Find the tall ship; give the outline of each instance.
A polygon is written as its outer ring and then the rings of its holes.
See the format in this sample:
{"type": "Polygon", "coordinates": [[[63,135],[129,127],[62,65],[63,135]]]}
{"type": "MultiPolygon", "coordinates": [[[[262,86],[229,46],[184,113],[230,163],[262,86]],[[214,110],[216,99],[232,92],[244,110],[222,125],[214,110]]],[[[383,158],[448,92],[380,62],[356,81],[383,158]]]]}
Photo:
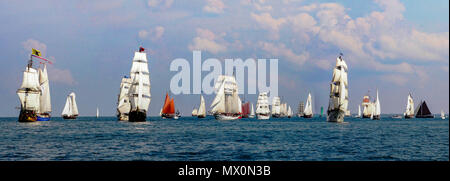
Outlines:
{"type": "Polygon", "coordinates": [[[411,94],[409,94],[407,99],[407,103],[406,108],[404,115],[405,119],[414,118],[415,111],[414,108],[414,102],[412,97],[411,94]]]}
{"type": "Polygon", "coordinates": [[[162,106],[161,117],[166,119],[167,118],[175,118],[176,116],[174,100],[174,98],[170,98],[170,97],[167,92],[166,95],[163,107],[162,106]]]}
{"type": "Polygon", "coordinates": [[[119,121],[128,121],[129,119],[129,114],[131,107],[129,93],[129,91],[131,84],[132,81],[130,77],[126,76],[124,76],[121,81],[120,87],[120,91],[118,95],[117,112],[117,117],[119,121]]]}
{"type": "Polygon", "coordinates": [[[197,113],[197,117],[200,118],[205,118],[206,116],[206,108],[205,101],[202,95],[201,95],[200,99],[200,103],[197,113]]]}
{"type": "Polygon", "coordinates": [[[76,119],[78,116],[79,115],[76,101],[76,96],[74,92],[72,92],[67,96],[66,101],[64,108],[62,112],[62,117],[65,119],[76,119]]]}
{"type": "Polygon", "coordinates": [[[272,104],[271,109],[272,107],[271,113],[272,117],[277,118],[279,118],[281,115],[281,104],[280,97],[276,96],[272,99],[272,104]]]}
{"type": "Polygon", "coordinates": [[[139,47],[139,51],[135,52],[131,69],[130,74],[131,84],[128,95],[129,95],[130,103],[129,122],[142,122],[146,121],[146,116],[150,104],[151,98],[150,88],[151,90],[149,70],[148,69],[147,56],[143,47],[139,47]]]}
{"type": "Polygon", "coordinates": [[[422,101],[416,109],[415,116],[417,118],[434,118],[434,116],[430,111],[425,101],[422,101]]]}
{"type": "Polygon", "coordinates": [[[250,113],[250,102],[245,102],[247,103],[242,104],[242,118],[248,118],[250,113]]]}
{"type": "Polygon", "coordinates": [[[234,75],[232,76],[220,75],[217,80],[214,87],[216,91],[216,96],[211,105],[211,111],[214,116],[217,120],[231,120],[240,119],[242,110],[241,103],[238,93],[238,87],[234,75]]]}
{"type": "Polygon", "coordinates": [[[255,113],[253,103],[251,103],[251,109],[250,113],[249,118],[254,118],[255,117],[255,113]]]}
{"type": "Polygon", "coordinates": [[[313,117],[312,102],[311,94],[309,92],[307,99],[305,107],[303,114],[304,114],[303,117],[306,118],[311,118],[313,117]]]}
{"type": "Polygon", "coordinates": [[[40,106],[39,105],[40,110],[37,116],[37,121],[49,121],[51,117],[52,108],[51,107],[51,101],[49,83],[47,71],[45,62],[43,65],[43,69],[39,68],[38,70],[39,74],[39,82],[41,90],[40,101],[39,100],[40,106]]]}
{"type": "Polygon", "coordinates": [[[39,82],[39,75],[36,69],[32,67],[33,62],[31,56],[29,62],[23,73],[23,80],[21,86],[17,91],[17,93],[21,103],[21,107],[18,122],[32,122],[37,121],[37,116],[40,112],[40,100],[41,90],[39,82]]]}
{"type": "Polygon", "coordinates": [[[344,120],[344,116],[348,106],[348,86],[347,75],[348,71],[347,66],[343,58],[342,52],[336,60],[336,65],[333,71],[333,75],[332,80],[330,84],[330,95],[329,104],[327,112],[327,121],[332,122],[342,123],[344,120]]]}
{"type": "Polygon", "coordinates": [[[302,101],[301,100],[298,107],[298,111],[297,116],[299,117],[303,117],[304,113],[304,102],[302,101]]]}
{"type": "Polygon", "coordinates": [[[268,119],[270,118],[270,114],[268,98],[267,92],[261,92],[258,97],[256,106],[256,110],[255,112],[258,120],[259,119],[268,119]]]}
{"type": "Polygon", "coordinates": [[[381,113],[380,104],[378,92],[378,91],[377,89],[376,95],[376,99],[374,103],[373,102],[374,106],[372,119],[379,120],[380,118],[381,113]]]}
{"type": "Polygon", "coordinates": [[[363,97],[362,107],[363,105],[363,118],[369,118],[371,117],[373,112],[374,106],[373,102],[370,101],[370,98],[368,94],[363,97]]]}
{"type": "Polygon", "coordinates": [[[287,117],[288,111],[287,107],[287,103],[282,103],[280,107],[280,117],[287,117]]]}

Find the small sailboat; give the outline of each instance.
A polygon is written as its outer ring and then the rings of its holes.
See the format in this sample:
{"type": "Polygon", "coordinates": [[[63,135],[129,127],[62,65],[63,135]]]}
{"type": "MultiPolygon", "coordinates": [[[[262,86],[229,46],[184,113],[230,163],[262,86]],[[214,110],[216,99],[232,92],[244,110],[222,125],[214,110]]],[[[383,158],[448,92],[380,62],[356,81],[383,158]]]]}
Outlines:
{"type": "Polygon", "coordinates": [[[253,105],[253,103],[251,103],[251,109],[250,113],[249,118],[254,118],[255,117],[255,113],[253,105]]]}
{"type": "Polygon", "coordinates": [[[307,118],[311,118],[313,117],[312,102],[311,98],[311,94],[309,92],[308,97],[306,103],[304,112],[304,116],[302,117],[307,118]]]}
{"type": "Polygon", "coordinates": [[[288,112],[287,117],[290,118],[291,118],[293,114],[292,110],[290,106],[288,106],[288,112]]]}
{"type": "Polygon", "coordinates": [[[173,119],[177,119],[181,117],[181,114],[179,110],[177,109],[174,117],[173,118],[173,119]]]}
{"type": "Polygon", "coordinates": [[[330,84],[330,97],[329,104],[327,112],[327,121],[332,122],[342,123],[344,120],[344,116],[348,106],[348,88],[347,75],[348,71],[347,66],[343,58],[342,52],[336,60],[336,65],[333,71],[333,75],[332,80],[330,84]]]}
{"type": "Polygon", "coordinates": [[[99,110],[97,106],[96,114],[96,118],[99,118],[99,110]]]}
{"type": "Polygon", "coordinates": [[[175,112],[175,108],[174,99],[169,97],[168,93],[166,93],[166,95],[163,107],[162,106],[161,117],[164,118],[174,118],[176,116],[175,112]]]}
{"type": "Polygon", "coordinates": [[[257,119],[265,120],[270,118],[270,111],[268,101],[268,97],[267,92],[261,92],[258,97],[256,107],[256,113],[257,119]]]}
{"type": "Polygon", "coordinates": [[[67,96],[66,100],[66,104],[65,105],[62,113],[62,117],[65,119],[76,119],[78,116],[78,110],[76,100],[76,96],[74,92],[72,92],[67,96]]]}
{"type": "Polygon", "coordinates": [[[358,105],[358,113],[357,117],[360,118],[362,117],[361,112],[361,107],[362,106],[358,105]]]}
{"type": "Polygon", "coordinates": [[[415,117],[418,118],[434,118],[434,116],[430,111],[425,101],[422,101],[419,105],[417,109],[416,110],[415,117]]]}
{"type": "Polygon", "coordinates": [[[272,99],[272,111],[271,113],[272,117],[277,118],[281,117],[281,104],[280,97],[276,96],[272,99]]]}
{"type": "Polygon", "coordinates": [[[217,120],[235,120],[241,118],[242,107],[241,106],[241,101],[238,94],[238,87],[234,75],[232,76],[220,75],[217,80],[214,87],[216,90],[216,96],[211,105],[211,111],[217,120]]]}
{"type": "Polygon", "coordinates": [[[391,116],[391,118],[396,119],[401,119],[403,117],[400,115],[396,115],[398,114],[391,116]]]}
{"type": "Polygon", "coordinates": [[[121,81],[120,87],[120,91],[118,95],[117,112],[117,117],[119,121],[128,121],[129,119],[129,115],[131,107],[130,98],[128,94],[129,94],[129,89],[131,85],[132,81],[130,77],[126,76],[124,76],[121,81]]]}
{"type": "Polygon", "coordinates": [[[193,116],[191,117],[197,117],[198,111],[198,109],[196,108],[194,108],[191,115],[193,116]]]}
{"type": "Polygon", "coordinates": [[[200,98],[200,104],[198,109],[197,116],[199,118],[205,118],[206,116],[206,108],[205,101],[202,95],[200,98]]]}
{"type": "Polygon", "coordinates": [[[129,122],[145,122],[146,120],[147,113],[151,100],[151,95],[150,91],[151,87],[150,82],[150,77],[148,67],[147,55],[144,48],[140,46],[139,51],[136,51],[133,60],[132,66],[130,72],[131,84],[128,95],[129,95],[130,103],[129,122]]]}
{"type": "Polygon", "coordinates": [[[374,118],[372,119],[379,120],[380,118],[381,112],[380,108],[380,104],[378,92],[378,90],[377,88],[376,99],[374,103],[374,111],[373,109],[374,113],[373,114],[375,115],[371,116],[374,118]]]}
{"type": "Polygon", "coordinates": [[[415,111],[414,108],[414,103],[413,99],[411,95],[411,92],[408,96],[407,100],[407,104],[406,109],[404,115],[405,119],[414,118],[415,111]]]}
{"type": "Polygon", "coordinates": [[[302,101],[301,100],[298,107],[298,111],[297,116],[299,117],[303,117],[304,113],[304,102],[302,101]]]}
{"type": "Polygon", "coordinates": [[[445,119],[446,118],[445,114],[443,110],[441,110],[441,116],[440,114],[441,118],[441,119],[445,119]]]}

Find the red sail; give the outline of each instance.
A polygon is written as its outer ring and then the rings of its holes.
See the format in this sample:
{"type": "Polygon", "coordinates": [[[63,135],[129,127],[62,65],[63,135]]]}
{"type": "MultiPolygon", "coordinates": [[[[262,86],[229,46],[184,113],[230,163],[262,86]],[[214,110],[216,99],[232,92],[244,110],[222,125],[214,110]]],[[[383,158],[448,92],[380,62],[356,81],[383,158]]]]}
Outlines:
{"type": "Polygon", "coordinates": [[[175,110],[174,112],[174,108],[173,99],[170,99],[170,96],[169,98],[168,93],[166,93],[166,96],[162,111],[163,114],[174,114],[175,110]]]}
{"type": "Polygon", "coordinates": [[[247,117],[249,113],[250,105],[248,101],[246,104],[245,102],[242,106],[242,115],[243,117],[247,117]]]}

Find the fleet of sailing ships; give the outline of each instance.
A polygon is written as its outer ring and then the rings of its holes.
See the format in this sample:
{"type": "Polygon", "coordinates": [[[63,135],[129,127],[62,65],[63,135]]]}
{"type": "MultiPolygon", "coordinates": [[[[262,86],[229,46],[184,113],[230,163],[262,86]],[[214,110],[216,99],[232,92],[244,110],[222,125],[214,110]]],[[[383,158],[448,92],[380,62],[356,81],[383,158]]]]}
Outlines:
{"type": "MultiPolygon", "coordinates": [[[[287,117],[290,118],[294,115],[291,107],[281,101],[281,98],[277,96],[272,99],[272,106],[269,107],[268,92],[260,92],[256,104],[256,111],[250,102],[243,103],[239,97],[238,86],[235,76],[220,75],[215,83],[216,95],[210,107],[209,114],[214,116],[217,120],[234,120],[244,118],[270,119],[270,117],[277,118],[287,117]]],[[[150,91],[151,87],[147,56],[144,48],[140,47],[134,55],[130,72],[130,76],[124,76],[121,81],[117,104],[117,117],[119,121],[140,122],[146,121],[146,117],[149,107],[151,99],[151,95],[150,91]]],[[[40,62],[40,66],[37,69],[33,67],[33,57],[45,60],[38,50],[33,49],[30,59],[23,74],[23,80],[21,86],[17,91],[20,100],[21,106],[19,118],[19,122],[49,121],[51,116],[51,107],[49,83],[46,66],[46,62],[40,62]]],[[[348,109],[348,82],[347,78],[348,70],[346,63],[343,58],[342,53],[336,60],[336,64],[334,68],[330,85],[329,103],[327,111],[327,121],[340,123],[344,122],[344,117],[350,116],[350,112],[348,109]]],[[[381,112],[380,103],[377,90],[375,101],[372,102],[369,95],[364,95],[362,104],[358,106],[358,114],[354,117],[376,119],[380,119],[381,112]],[[361,105],[363,109],[361,115],[361,105]]],[[[405,119],[414,118],[433,118],[434,116],[430,111],[425,101],[421,101],[418,107],[414,109],[414,102],[410,93],[407,98],[407,103],[405,112],[403,116],[405,119]]],[[[167,119],[177,119],[181,116],[178,110],[176,112],[174,98],[171,98],[167,92],[164,104],[160,112],[161,117],[167,119]]],[[[61,115],[65,119],[76,119],[78,115],[75,92],[71,92],[67,97],[65,106],[61,115]]],[[[300,102],[297,115],[298,117],[309,118],[313,118],[312,101],[311,93],[309,93],[305,104],[300,102]]],[[[192,117],[205,118],[207,114],[205,100],[201,94],[199,106],[194,108],[192,112],[192,117]]],[[[441,110],[441,118],[445,120],[445,114],[441,110]]],[[[99,117],[99,111],[97,107],[96,117],[99,117]]],[[[402,116],[396,115],[392,118],[401,118],[402,116]]],[[[320,116],[324,115],[322,106],[320,116]]]]}

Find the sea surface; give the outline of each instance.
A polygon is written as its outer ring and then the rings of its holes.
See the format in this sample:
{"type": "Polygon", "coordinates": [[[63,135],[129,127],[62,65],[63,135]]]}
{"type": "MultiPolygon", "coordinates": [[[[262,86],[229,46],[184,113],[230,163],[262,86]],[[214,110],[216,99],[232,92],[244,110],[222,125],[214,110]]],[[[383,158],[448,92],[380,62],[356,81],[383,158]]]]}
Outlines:
{"type": "Polygon", "coordinates": [[[146,122],[140,123],[120,122],[114,117],[80,117],[75,120],[65,120],[56,116],[49,122],[19,123],[16,118],[0,118],[0,160],[4,161],[41,160],[90,161],[109,160],[188,161],[274,161],[283,160],[306,161],[318,161],[341,160],[350,161],[361,160],[390,161],[403,160],[411,161],[422,160],[434,160],[449,161],[449,121],[447,117],[444,121],[439,117],[432,119],[393,119],[383,114],[381,120],[374,120],[345,117],[346,124],[327,123],[326,118],[316,116],[312,119],[296,118],[286,118],[265,120],[249,119],[244,119],[232,121],[218,121],[210,116],[204,119],[199,119],[190,117],[183,117],[177,120],[168,120],[157,117],[148,117],[146,122]]]}

